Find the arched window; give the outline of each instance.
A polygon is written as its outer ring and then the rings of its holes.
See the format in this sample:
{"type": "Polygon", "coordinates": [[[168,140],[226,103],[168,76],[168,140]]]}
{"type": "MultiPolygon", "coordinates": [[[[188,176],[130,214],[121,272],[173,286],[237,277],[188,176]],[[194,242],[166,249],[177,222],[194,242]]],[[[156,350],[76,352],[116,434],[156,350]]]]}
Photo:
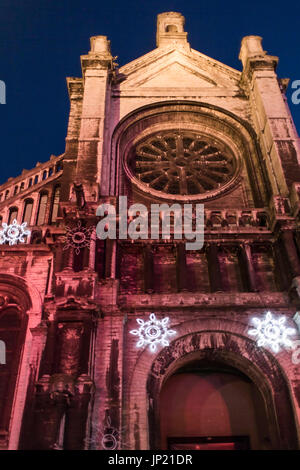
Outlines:
{"type": "Polygon", "coordinates": [[[38,175],[36,175],[34,179],[34,184],[37,184],[38,182],[38,175]]]}
{"type": "Polygon", "coordinates": [[[20,191],[23,191],[24,189],[25,184],[23,181],[20,186],[20,191]]]}
{"type": "Polygon", "coordinates": [[[23,218],[22,222],[26,222],[28,226],[29,224],[30,226],[32,213],[33,207],[33,200],[31,199],[26,199],[24,205],[23,218]]]}
{"type": "Polygon", "coordinates": [[[5,195],[5,201],[9,196],[9,190],[6,190],[5,195]]]}
{"type": "Polygon", "coordinates": [[[15,186],[14,191],[14,195],[16,195],[18,191],[18,186],[15,186]]]}
{"type": "Polygon", "coordinates": [[[42,178],[44,181],[47,177],[47,170],[44,170],[42,177],[42,178]]]}
{"type": "Polygon", "coordinates": [[[56,165],[56,173],[62,170],[62,162],[58,162],[56,165]]]}
{"type": "Polygon", "coordinates": [[[6,301],[5,297],[0,294],[0,300],[5,304],[0,307],[0,338],[2,342],[2,351],[0,365],[0,430],[6,434],[9,430],[9,426],[11,415],[11,410],[13,401],[21,354],[25,336],[27,321],[27,315],[22,313],[21,309],[16,305],[12,305],[8,306],[11,300],[6,301]],[[5,305],[7,302],[7,308],[5,305]]]}
{"type": "Polygon", "coordinates": [[[58,212],[60,195],[60,186],[56,186],[54,190],[52,206],[50,221],[51,224],[55,223],[55,220],[56,222],[58,212]]]}
{"type": "Polygon", "coordinates": [[[38,212],[37,218],[36,225],[41,225],[45,223],[45,218],[47,205],[48,197],[48,193],[42,193],[41,192],[40,197],[38,212]]]}
{"type": "Polygon", "coordinates": [[[167,25],[166,28],[166,32],[178,33],[176,32],[178,32],[177,27],[176,25],[167,25]]]}
{"type": "Polygon", "coordinates": [[[33,182],[32,178],[30,178],[28,184],[28,188],[32,186],[33,182]]]}
{"type": "Polygon", "coordinates": [[[14,220],[17,219],[18,215],[18,208],[14,207],[13,207],[9,209],[9,212],[8,225],[13,223],[14,220]]]}
{"type": "Polygon", "coordinates": [[[49,168],[48,177],[51,177],[53,173],[53,168],[51,168],[53,167],[49,168]]]}
{"type": "Polygon", "coordinates": [[[31,235],[30,242],[32,244],[41,244],[42,242],[42,234],[41,230],[34,230],[31,235]]]}

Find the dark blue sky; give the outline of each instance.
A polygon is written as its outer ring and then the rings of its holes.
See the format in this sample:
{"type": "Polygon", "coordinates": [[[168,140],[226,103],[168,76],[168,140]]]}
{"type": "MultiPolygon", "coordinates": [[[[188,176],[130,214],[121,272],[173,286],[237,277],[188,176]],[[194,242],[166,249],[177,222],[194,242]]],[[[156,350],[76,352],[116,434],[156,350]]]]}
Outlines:
{"type": "MultiPolygon", "coordinates": [[[[111,41],[113,55],[118,55],[118,64],[123,65],[155,48],[156,14],[166,11],[179,11],[185,16],[189,42],[193,48],[233,67],[241,69],[238,54],[242,37],[251,34],[264,36],[263,46],[269,53],[281,57],[277,75],[283,78],[288,77],[292,80],[300,79],[299,55],[300,3],[296,0],[284,3],[272,1],[198,0],[55,0],[0,0],[0,80],[6,81],[7,93],[7,105],[0,105],[0,185],[10,176],[17,176],[23,168],[30,169],[39,161],[47,161],[51,154],[63,154],[69,108],[65,76],[81,76],[79,56],[89,51],[89,37],[95,35],[107,35],[111,41]]],[[[289,87],[289,103],[297,127],[300,132],[300,105],[292,105],[290,97],[292,91],[289,87]]]]}

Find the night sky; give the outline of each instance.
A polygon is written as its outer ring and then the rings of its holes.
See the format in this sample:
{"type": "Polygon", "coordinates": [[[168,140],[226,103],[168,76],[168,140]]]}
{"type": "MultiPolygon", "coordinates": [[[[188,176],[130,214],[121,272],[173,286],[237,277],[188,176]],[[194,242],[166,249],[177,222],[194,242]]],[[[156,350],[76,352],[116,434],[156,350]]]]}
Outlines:
{"type": "MultiPolygon", "coordinates": [[[[117,62],[121,66],[155,48],[156,14],[166,11],[179,11],[186,17],[185,29],[188,33],[188,40],[193,48],[226,64],[241,70],[241,64],[238,58],[240,43],[243,36],[252,34],[264,37],[263,46],[269,54],[279,56],[280,62],[277,70],[279,77],[300,80],[299,52],[300,2],[251,1],[191,0],[127,0],[121,1],[109,0],[0,0],[0,80],[5,81],[7,89],[7,105],[0,105],[0,136],[1,140],[0,185],[11,176],[18,176],[24,168],[29,169],[35,166],[37,161],[46,162],[51,154],[58,155],[63,153],[69,107],[65,76],[81,76],[80,55],[87,53],[89,49],[89,37],[95,35],[107,35],[111,42],[112,54],[118,56],[117,62]]],[[[291,101],[291,87],[289,87],[288,100],[297,127],[300,132],[300,105],[293,105],[291,101]]]]}

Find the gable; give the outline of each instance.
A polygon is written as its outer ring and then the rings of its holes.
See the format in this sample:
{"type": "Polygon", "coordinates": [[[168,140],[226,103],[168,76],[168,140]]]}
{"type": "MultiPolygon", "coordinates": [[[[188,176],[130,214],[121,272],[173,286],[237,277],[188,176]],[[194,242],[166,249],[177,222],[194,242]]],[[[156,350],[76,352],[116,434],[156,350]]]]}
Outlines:
{"type": "Polygon", "coordinates": [[[165,68],[156,73],[155,75],[143,81],[139,85],[142,87],[186,87],[184,86],[193,87],[209,87],[216,86],[216,83],[214,81],[200,73],[177,62],[174,62],[165,68]]]}
{"type": "Polygon", "coordinates": [[[121,84],[120,88],[126,89],[131,88],[191,88],[210,88],[214,87],[227,88],[237,87],[240,77],[240,72],[230,68],[193,50],[188,52],[174,49],[160,51],[154,51],[120,68],[120,72],[121,84]]]}

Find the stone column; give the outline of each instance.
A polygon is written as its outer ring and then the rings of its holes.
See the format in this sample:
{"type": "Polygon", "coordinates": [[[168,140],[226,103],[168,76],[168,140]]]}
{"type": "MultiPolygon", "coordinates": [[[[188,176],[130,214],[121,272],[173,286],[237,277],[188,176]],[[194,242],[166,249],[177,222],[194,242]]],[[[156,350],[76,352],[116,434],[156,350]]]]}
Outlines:
{"type": "Polygon", "coordinates": [[[82,184],[87,201],[95,201],[98,195],[99,187],[105,186],[107,182],[102,173],[105,139],[105,122],[109,109],[109,95],[108,90],[110,86],[110,74],[113,67],[113,59],[110,50],[110,43],[105,36],[96,36],[91,38],[91,49],[88,55],[82,56],[81,61],[84,79],[83,97],[81,119],[80,132],[78,146],[78,153],[76,173],[76,180],[82,184]]]}
{"type": "Polygon", "coordinates": [[[94,323],[92,319],[88,319],[83,321],[83,331],[81,337],[80,355],[79,366],[79,375],[88,374],[91,368],[91,364],[90,363],[91,359],[91,355],[90,351],[91,351],[92,336],[94,332],[94,323]]]}
{"type": "Polygon", "coordinates": [[[257,291],[255,273],[253,265],[252,257],[252,253],[251,246],[249,242],[244,242],[241,246],[241,250],[242,266],[244,269],[246,275],[248,291],[253,292],[257,291]]]}
{"type": "Polygon", "coordinates": [[[88,269],[89,267],[90,251],[90,247],[85,247],[83,248],[82,261],[82,269],[88,269]]]}
{"type": "MultiPolygon", "coordinates": [[[[119,431],[121,423],[123,387],[123,367],[128,367],[128,360],[124,360],[123,351],[126,349],[123,342],[128,334],[127,328],[124,333],[125,319],[120,315],[112,315],[109,313],[99,320],[98,326],[99,330],[97,337],[102,339],[95,342],[95,371],[94,380],[97,385],[95,392],[95,399],[93,409],[93,421],[103,430],[107,425],[107,418],[111,419],[111,426],[119,431]]],[[[101,438],[94,428],[94,435],[92,436],[97,448],[102,449],[101,438]]],[[[113,300],[111,295],[107,301],[107,311],[112,311],[116,308],[113,304],[109,305],[113,300]]],[[[126,419],[124,415],[122,419],[126,419]]]]}
{"type": "Polygon", "coordinates": [[[57,244],[55,247],[54,254],[54,268],[53,270],[56,274],[56,272],[60,272],[63,268],[63,257],[64,253],[63,252],[63,248],[61,244],[57,244]]]}
{"type": "MultiPolygon", "coordinates": [[[[20,427],[20,434],[16,432],[16,445],[11,447],[11,450],[16,449],[21,450],[30,448],[33,444],[32,433],[35,411],[34,407],[35,403],[36,381],[40,374],[41,359],[43,358],[44,350],[47,338],[47,330],[46,322],[42,321],[39,325],[31,329],[33,340],[31,350],[31,355],[29,369],[30,371],[28,385],[26,395],[26,403],[24,409],[22,418],[18,424],[20,427]]],[[[20,400],[17,399],[16,403],[20,404],[20,400]]],[[[12,440],[13,428],[12,426],[11,435],[12,440]]]]}
{"type": "Polygon", "coordinates": [[[154,274],[153,257],[153,253],[151,244],[148,243],[144,245],[144,251],[143,249],[144,257],[144,289],[146,293],[153,293],[154,291],[154,274]]]}
{"type": "Polygon", "coordinates": [[[67,77],[67,84],[70,102],[70,109],[68,127],[66,140],[65,155],[63,164],[64,166],[64,171],[60,178],[61,187],[60,200],[63,201],[69,201],[70,193],[75,179],[76,163],[78,151],[78,143],[80,131],[84,83],[83,78],[67,77]]]}
{"type": "Polygon", "coordinates": [[[222,280],[219,258],[218,257],[218,252],[219,248],[217,243],[209,243],[206,250],[210,280],[210,286],[212,292],[219,292],[223,291],[222,280]]]}
{"type": "MultiPolygon", "coordinates": [[[[65,395],[61,389],[59,390],[59,385],[56,387],[52,379],[49,375],[44,375],[36,385],[36,390],[34,402],[34,416],[32,429],[26,446],[26,450],[52,450],[57,449],[57,444],[59,437],[61,424],[66,408],[66,404],[65,395]]],[[[60,388],[64,388],[61,385],[60,383],[60,388]]]]}
{"type": "Polygon", "coordinates": [[[92,233],[91,237],[89,253],[89,269],[93,271],[95,270],[95,265],[96,247],[96,234],[95,229],[92,233]]]}
{"type": "Polygon", "coordinates": [[[272,246],[273,252],[273,256],[275,264],[276,280],[278,286],[278,290],[288,290],[289,288],[289,284],[287,274],[288,269],[287,262],[285,254],[282,249],[282,242],[281,244],[279,239],[272,246]]]}
{"type": "Polygon", "coordinates": [[[66,264],[66,268],[72,270],[73,268],[74,255],[74,251],[73,247],[69,247],[67,251],[66,264]]]}
{"type": "Polygon", "coordinates": [[[186,253],[185,244],[183,243],[178,243],[176,249],[176,265],[177,283],[177,287],[179,292],[188,290],[187,265],[186,267],[186,253]]]}
{"type": "Polygon", "coordinates": [[[88,417],[88,409],[93,390],[93,383],[89,376],[85,375],[81,375],[77,380],[75,384],[75,392],[71,399],[66,411],[66,417],[64,439],[64,450],[83,450],[88,447],[86,440],[86,425],[88,417]]]}
{"type": "Polygon", "coordinates": [[[294,239],[293,232],[292,230],[283,230],[281,233],[281,237],[286,254],[289,265],[292,278],[294,278],[300,276],[300,265],[299,258],[294,239]]]}
{"type": "Polygon", "coordinates": [[[52,322],[48,322],[48,331],[46,344],[43,358],[41,364],[41,374],[42,376],[46,374],[51,376],[54,364],[54,357],[56,345],[57,325],[55,321],[50,321],[52,322]]]}
{"type": "Polygon", "coordinates": [[[70,102],[70,108],[68,125],[66,141],[66,146],[65,153],[69,159],[76,157],[78,148],[78,141],[80,130],[80,121],[82,109],[83,91],[84,90],[82,78],[67,77],[67,84],[70,102]]]}
{"type": "Polygon", "coordinates": [[[50,218],[52,210],[53,198],[53,186],[48,189],[48,196],[46,208],[45,212],[44,223],[48,225],[51,223],[50,218]]]}
{"type": "Polygon", "coordinates": [[[114,240],[106,239],[105,244],[105,278],[116,279],[116,262],[117,244],[116,240],[114,240]]]}

